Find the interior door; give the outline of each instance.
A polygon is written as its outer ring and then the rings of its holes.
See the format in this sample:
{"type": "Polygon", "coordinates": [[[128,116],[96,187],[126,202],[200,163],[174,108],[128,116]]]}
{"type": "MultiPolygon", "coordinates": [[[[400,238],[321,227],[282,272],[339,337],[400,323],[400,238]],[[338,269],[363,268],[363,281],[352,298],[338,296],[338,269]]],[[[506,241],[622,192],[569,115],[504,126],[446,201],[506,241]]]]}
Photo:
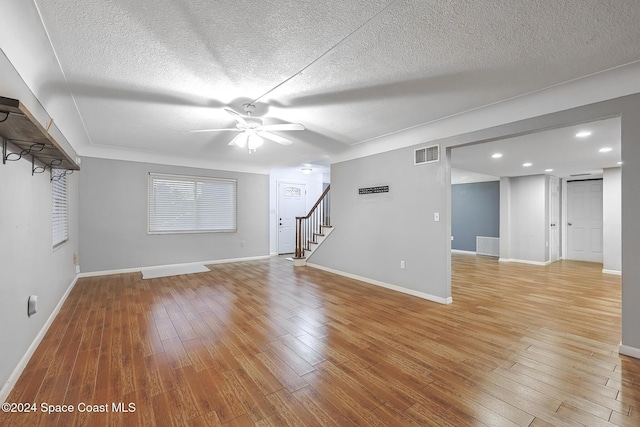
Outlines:
{"type": "Polygon", "coordinates": [[[567,259],[594,262],[602,262],[603,236],[603,180],[586,180],[567,182],[567,259]]]}
{"type": "Polygon", "coordinates": [[[549,217],[549,259],[552,263],[559,259],[560,245],[560,212],[559,208],[560,200],[560,185],[558,177],[550,177],[549,186],[549,210],[550,208],[549,217]]]}
{"type": "Polygon", "coordinates": [[[278,254],[289,254],[295,252],[296,216],[302,216],[306,215],[306,184],[278,183],[278,254]]]}

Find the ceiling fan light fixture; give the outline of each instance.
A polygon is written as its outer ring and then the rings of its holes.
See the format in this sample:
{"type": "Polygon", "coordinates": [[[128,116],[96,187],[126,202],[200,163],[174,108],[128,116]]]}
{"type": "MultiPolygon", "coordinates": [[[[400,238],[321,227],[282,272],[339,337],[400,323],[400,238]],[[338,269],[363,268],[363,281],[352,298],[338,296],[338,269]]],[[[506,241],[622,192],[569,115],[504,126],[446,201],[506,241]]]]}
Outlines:
{"type": "Polygon", "coordinates": [[[257,148],[263,145],[264,141],[261,137],[256,134],[252,132],[246,132],[247,134],[247,145],[249,152],[254,152],[258,149],[257,148]]]}
{"type": "Polygon", "coordinates": [[[240,148],[244,148],[247,146],[248,138],[249,135],[245,132],[242,132],[232,140],[229,144],[230,145],[235,145],[239,147],[240,148]]]}

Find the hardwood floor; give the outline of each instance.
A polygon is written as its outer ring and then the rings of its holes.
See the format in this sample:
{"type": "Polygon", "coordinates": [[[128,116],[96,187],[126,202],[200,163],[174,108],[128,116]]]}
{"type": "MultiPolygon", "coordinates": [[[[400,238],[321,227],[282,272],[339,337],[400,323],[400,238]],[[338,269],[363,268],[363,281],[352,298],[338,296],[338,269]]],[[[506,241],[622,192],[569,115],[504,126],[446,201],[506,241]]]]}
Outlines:
{"type": "Polygon", "coordinates": [[[0,426],[111,425],[134,426],[352,425],[395,426],[405,425],[640,426],[640,360],[617,355],[620,333],[620,277],[600,274],[601,265],[561,261],[546,267],[499,263],[491,258],[453,255],[453,305],[441,305],[307,267],[294,269],[290,262],[279,259],[211,266],[212,272],[142,281],[139,273],[80,279],[9,397],[8,402],[36,403],[36,413],[0,413],[0,426]],[[44,414],[42,405],[72,405],[75,412],[44,414]],[[86,412],[84,405],[97,405],[90,408],[109,412],[86,412]]]}

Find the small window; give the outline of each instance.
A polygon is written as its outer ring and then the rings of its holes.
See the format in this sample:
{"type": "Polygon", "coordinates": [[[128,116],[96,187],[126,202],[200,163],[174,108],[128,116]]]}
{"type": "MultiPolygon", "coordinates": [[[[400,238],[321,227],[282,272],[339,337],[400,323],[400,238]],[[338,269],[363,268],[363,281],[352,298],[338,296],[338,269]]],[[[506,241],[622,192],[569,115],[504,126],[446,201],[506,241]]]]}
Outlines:
{"type": "Polygon", "coordinates": [[[285,187],[283,191],[283,195],[285,196],[292,197],[300,197],[301,195],[301,189],[298,187],[285,187]]]}
{"type": "Polygon", "coordinates": [[[67,241],[69,237],[68,231],[67,186],[67,176],[65,172],[59,173],[56,171],[52,171],[52,227],[53,247],[58,246],[67,241]]]}
{"type": "Polygon", "coordinates": [[[171,175],[150,174],[149,179],[148,222],[148,232],[153,234],[166,233],[221,232],[236,232],[236,202],[237,180],[212,178],[171,175]]]}

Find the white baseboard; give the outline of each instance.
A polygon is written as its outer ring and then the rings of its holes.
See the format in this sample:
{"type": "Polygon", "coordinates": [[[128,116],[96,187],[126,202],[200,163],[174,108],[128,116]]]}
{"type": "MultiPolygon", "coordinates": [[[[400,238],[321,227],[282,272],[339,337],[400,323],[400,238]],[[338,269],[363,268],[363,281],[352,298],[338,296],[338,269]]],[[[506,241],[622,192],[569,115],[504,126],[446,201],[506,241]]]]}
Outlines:
{"type": "Polygon", "coordinates": [[[391,284],[383,282],[349,273],[310,263],[305,264],[310,267],[322,270],[339,275],[371,284],[414,296],[434,302],[442,304],[452,304],[452,297],[444,298],[429,294],[417,291],[391,284]]]}
{"type": "Polygon", "coordinates": [[[74,279],[67,289],[49,317],[36,337],[7,380],[0,391],[0,402],[4,403],[33,355],[35,351],[50,327],[77,281],[79,277],[77,274],[74,279]]]}
{"type": "Polygon", "coordinates": [[[503,262],[507,263],[511,262],[516,263],[521,263],[525,264],[541,266],[545,266],[549,265],[554,261],[548,261],[544,262],[534,261],[528,260],[514,259],[499,258],[498,262],[503,262]]]}
{"type": "Polygon", "coordinates": [[[608,274],[621,276],[622,274],[623,273],[619,270],[602,269],[602,273],[604,274],[608,274]]]}
{"type": "Polygon", "coordinates": [[[260,256],[239,258],[204,261],[163,265],[144,266],[142,267],[119,269],[79,273],[78,277],[82,278],[89,277],[93,277],[139,272],[144,268],[169,267],[176,267],[198,265],[205,265],[229,263],[242,262],[247,261],[267,259],[271,257],[270,255],[266,255],[260,256]]]}
{"type": "Polygon", "coordinates": [[[640,359],[640,348],[637,348],[624,345],[621,343],[619,346],[619,353],[628,356],[640,359]]]}
{"type": "Polygon", "coordinates": [[[476,255],[476,252],[472,251],[460,250],[455,249],[451,249],[452,254],[453,253],[462,254],[472,255],[476,255]]]}

